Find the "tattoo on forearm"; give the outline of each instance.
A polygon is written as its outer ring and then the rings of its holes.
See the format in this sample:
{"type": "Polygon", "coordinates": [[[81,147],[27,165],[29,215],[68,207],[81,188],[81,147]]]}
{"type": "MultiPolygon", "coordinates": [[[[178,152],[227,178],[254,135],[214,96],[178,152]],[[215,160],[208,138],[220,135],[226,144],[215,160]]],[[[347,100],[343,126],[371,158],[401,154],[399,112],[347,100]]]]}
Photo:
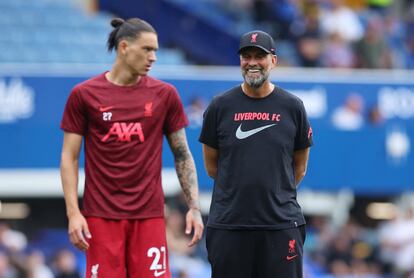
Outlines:
{"type": "Polygon", "coordinates": [[[179,161],[184,161],[188,159],[190,155],[187,144],[185,134],[183,129],[172,134],[168,137],[168,140],[176,162],[179,161]]]}
{"type": "Polygon", "coordinates": [[[189,207],[198,207],[198,194],[197,175],[195,166],[193,158],[190,152],[187,144],[185,132],[184,130],[180,130],[168,136],[168,141],[174,156],[177,175],[184,194],[189,207]]]}

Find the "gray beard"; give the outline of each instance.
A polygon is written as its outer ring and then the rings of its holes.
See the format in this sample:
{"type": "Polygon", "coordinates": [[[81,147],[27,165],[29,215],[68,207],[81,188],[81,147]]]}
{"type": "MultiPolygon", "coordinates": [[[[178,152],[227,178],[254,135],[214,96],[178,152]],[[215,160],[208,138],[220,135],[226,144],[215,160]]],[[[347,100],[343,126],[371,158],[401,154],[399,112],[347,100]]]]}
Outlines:
{"type": "Polygon", "coordinates": [[[260,88],[267,79],[268,79],[269,73],[266,74],[261,71],[261,75],[259,77],[255,78],[249,77],[245,71],[244,70],[242,74],[245,81],[250,87],[255,88],[260,88]]]}

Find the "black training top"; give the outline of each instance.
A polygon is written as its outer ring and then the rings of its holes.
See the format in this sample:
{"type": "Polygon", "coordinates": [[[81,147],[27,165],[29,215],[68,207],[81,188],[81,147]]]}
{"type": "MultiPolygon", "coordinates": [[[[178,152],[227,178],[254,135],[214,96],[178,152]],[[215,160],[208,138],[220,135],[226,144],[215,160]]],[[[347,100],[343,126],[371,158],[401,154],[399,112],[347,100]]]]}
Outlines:
{"type": "Polygon", "coordinates": [[[312,131],[302,101],[297,97],[278,87],[269,95],[264,98],[250,98],[242,92],[240,85],[213,99],[204,115],[204,121],[199,141],[219,151],[217,176],[215,182],[208,222],[208,227],[230,229],[285,229],[305,224],[305,220],[300,207],[296,199],[296,193],[293,155],[296,150],[304,149],[312,145],[312,131]]]}

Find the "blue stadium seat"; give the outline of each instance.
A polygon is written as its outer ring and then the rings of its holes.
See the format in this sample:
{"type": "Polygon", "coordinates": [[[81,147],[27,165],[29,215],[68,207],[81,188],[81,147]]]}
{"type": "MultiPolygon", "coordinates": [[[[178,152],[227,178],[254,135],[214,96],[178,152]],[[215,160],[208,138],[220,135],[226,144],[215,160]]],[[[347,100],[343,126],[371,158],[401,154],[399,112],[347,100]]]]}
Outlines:
{"type": "MultiPolygon", "coordinates": [[[[106,41],[111,28],[109,24],[111,16],[104,12],[92,16],[75,7],[72,0],[0,0],[0,10],[5,11],[0,18],[0,27],[2,31],[0,38],[0,63],[101,63],[112,63],[115,57],[115,53],[109,54],[106,49],[106,41]]],[[[176,50],[160,50],[158,54],[160,58],[157,64],[186,64],[184,54],[176,50]]]]}

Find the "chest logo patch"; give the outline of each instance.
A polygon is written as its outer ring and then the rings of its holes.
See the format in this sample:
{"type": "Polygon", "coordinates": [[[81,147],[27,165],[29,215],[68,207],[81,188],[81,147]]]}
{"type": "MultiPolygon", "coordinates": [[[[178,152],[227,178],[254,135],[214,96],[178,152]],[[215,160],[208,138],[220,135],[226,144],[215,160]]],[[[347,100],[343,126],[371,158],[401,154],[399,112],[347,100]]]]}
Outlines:
{"type": "Polygon", "coordinates": [[[153,103],[151,102],[145,104],[145,109],[144,116],[147,117],[152,117],[152,111],[153,103]]]}
{"type": "Polygon", "coordinates": [[[240,124],[236,132],[236,138],[240,139],[244,139],[249,137],[263,130],[271,127],[275,125],[277,124],[271,124],[263,126],[249,130],[245,131],[242,131],[241,128],[242,124],[240,124]]]}
{"type": "Polygon", "coordinates": [[[111,110],[115,108],[114,106],[103,106],[99,107],[99,109],[100,112],[105,112],[111,110]]]}

